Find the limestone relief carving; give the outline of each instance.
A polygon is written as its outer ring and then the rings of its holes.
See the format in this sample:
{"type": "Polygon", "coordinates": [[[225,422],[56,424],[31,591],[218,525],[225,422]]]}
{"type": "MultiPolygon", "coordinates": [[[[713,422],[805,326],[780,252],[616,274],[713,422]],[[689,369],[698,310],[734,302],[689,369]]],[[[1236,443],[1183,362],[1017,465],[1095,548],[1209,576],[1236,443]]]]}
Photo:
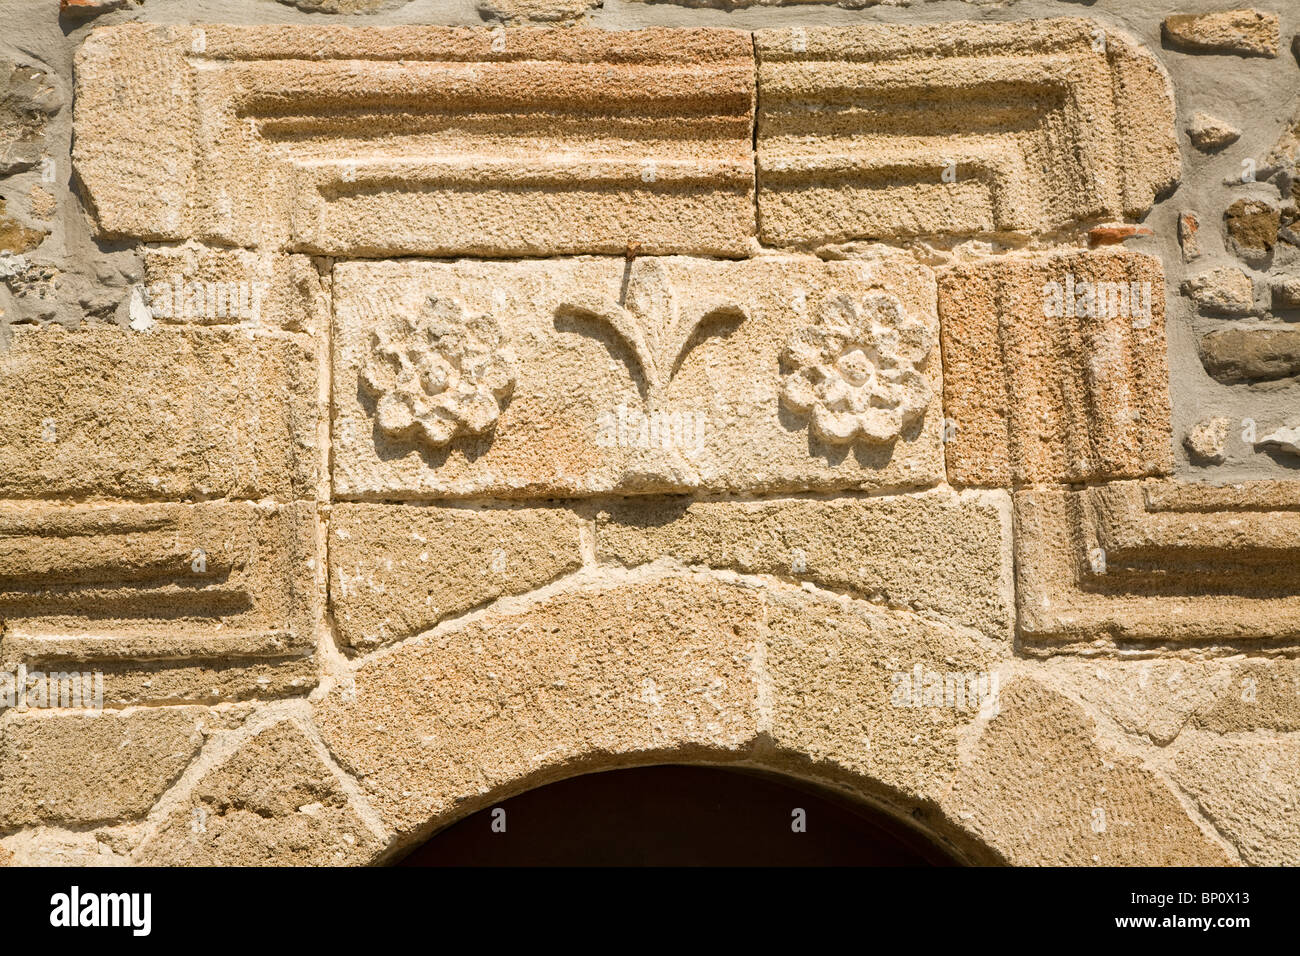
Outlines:
{"type": "Polygon", "coordinates": [[[787,409],[809,418],[813,436],[832,445],[856,442],[883,443],[895,441],[906,427],[923,417],[931,398],[930,388],[918,369],[933,346],[929,328],[907,314],[898,298],[887,293],[872,293],[857,301],[843,293],[829,300],[822,309],[817,324],[797,330],[781,356],[784,373],[780,400],[787,409]]]}
{"type": "Polygon", "coordinates": [[[661,262],[652,262],[632,271],[622,303],[583,292],[565,300],[556,310],[557,317],[564,316],[595,320],[607,324],[624,340],[633,353],[651,399],[669,382],[698,332],[706,322],[719,318],[742,320],[747,314],[743,307],[723,297],[709,296],[684,303],[679,297],[661,262]]]}
{"type": "Polygon", "coordinates": [[[371,350],[360,375],[362,384],[377,400],[376,417],[380,430],[392,438],[415,438],[434,447],[444,446],[461,434],[480,436],[491,432],[515,384],[513,361],[498,323],[490,314],[471,314],[456,300],[428,296],[418,315],[389,314],[371,334],[371,350]]]}

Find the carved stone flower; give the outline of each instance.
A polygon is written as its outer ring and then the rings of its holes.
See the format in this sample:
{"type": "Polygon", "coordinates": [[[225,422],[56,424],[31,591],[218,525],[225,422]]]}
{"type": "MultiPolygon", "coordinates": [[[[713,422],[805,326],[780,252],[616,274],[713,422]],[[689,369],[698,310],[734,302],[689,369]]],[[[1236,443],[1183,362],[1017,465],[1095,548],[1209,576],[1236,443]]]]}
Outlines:
{"type": "Polygon", "coordinates": [[[460,434],[481,435],[491,431],[515,383],[513,361],[497,322],[490,314],[470,315],[459,301],[429,296],[417,315],[388,314],[371,333],[371,349],[360,372],[363,385],[377,400],[377,419],[380,431],[392,438],[415,438],[439,448],[460,434]]]}
{"type": "Polygon", "coordinates": [[[932,344],[932,333],[922,322],[908,315],[895,295],[871,293],[858,302],[843,294],[833,297],[822,308],[817,325],[802,328],[793,335],[781,357],[783,376],[781,399],[784,406],[795,413],[810,416],[810,429],[815,437],[830,444],[845,444],[859,440],[880,444],[895,441],[905,427],[922,417],[931,399],[930,386],[917,367],[925,362],[932,344]]]}

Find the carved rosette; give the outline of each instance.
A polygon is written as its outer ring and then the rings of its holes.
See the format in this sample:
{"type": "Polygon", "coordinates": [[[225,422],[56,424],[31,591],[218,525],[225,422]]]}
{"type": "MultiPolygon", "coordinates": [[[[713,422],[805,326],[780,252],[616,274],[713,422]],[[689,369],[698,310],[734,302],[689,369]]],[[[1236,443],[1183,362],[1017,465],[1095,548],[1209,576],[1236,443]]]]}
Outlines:
{"type": "Polygon", "coordinates": [[[482,435],[491,432],[516,382],[512,356],[497,321],[489,314],[472,315],[456,300],[429,296],[417,315],[388,314],[370,334],[371,348],[361,371],[361,383],[377,400],[377,420],[380,430],[390,438],[418,440],[435,447],[444,446],[461,434],[482,435]]]}
{"type": "Polygon", "coordinates": [[[931,400],[931,388],[919,370],[932,348],[933,335],[925,324],[907,314],[897,296],[876,292],[856,301],[843,294],[832,297],[822,308],[817,325],[802,328],[793,335],[781,357],[783,376],[781,402],[790,411],[809,417],[811,433],[822,442],[839,445],[860,441],[876,444],[893,443],[908,425],[922,418],[931,400]]]}

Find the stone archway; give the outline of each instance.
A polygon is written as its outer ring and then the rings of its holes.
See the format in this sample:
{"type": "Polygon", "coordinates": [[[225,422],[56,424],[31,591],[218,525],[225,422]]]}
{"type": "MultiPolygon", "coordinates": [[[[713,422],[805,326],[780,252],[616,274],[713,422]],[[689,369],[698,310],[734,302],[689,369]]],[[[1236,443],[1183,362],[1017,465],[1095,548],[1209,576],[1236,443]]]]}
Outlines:
{"type": "Polygon", "coordinates": [[[789,777],[697,765],[656,765],[576,776],[529,791],[463,819],[437,833],[396,862],[398,866],[827,866],[949,866],[958,862],[908,824],[828,790],[789,777]]]}

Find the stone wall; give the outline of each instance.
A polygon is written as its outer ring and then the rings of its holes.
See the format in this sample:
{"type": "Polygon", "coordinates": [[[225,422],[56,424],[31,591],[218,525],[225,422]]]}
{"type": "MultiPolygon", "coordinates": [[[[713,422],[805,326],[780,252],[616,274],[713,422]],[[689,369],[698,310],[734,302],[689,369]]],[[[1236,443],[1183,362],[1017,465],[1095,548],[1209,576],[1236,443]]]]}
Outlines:
{"type": "Polygon", "coordinates": [[[1300,266],[1297,14],[1284,0],[1232,11],[1202,0],[809,3],[601,0],[0,0],[0,270],[0,857],[23,864],[368,864],[392,859],[439,828],[521,790],[591,770],[670,762],[760,768],[819,782],[904,819],[963,861],[1022,864],[1294,864],[1300,861],[1300,266]]]}

